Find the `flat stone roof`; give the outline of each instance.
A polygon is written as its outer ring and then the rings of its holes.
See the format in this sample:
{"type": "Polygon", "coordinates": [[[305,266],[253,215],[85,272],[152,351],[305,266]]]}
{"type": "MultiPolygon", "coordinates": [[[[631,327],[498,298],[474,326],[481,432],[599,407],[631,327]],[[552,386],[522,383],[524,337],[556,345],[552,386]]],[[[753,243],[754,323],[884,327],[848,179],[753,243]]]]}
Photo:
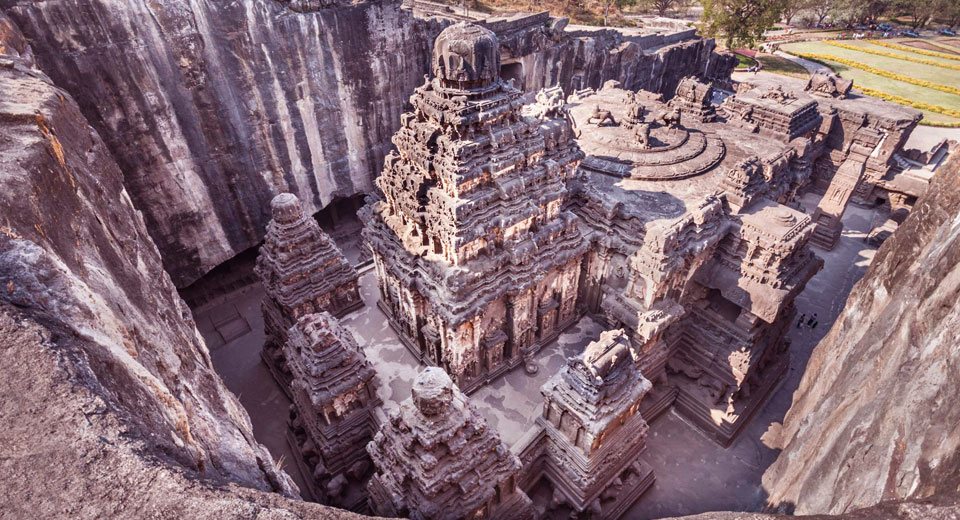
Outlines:
{"type": "MultiPolygon", "coordinates": [[[[620,89],[604,89],[567,105],[581,134],[577,140],[587,156],[580,168],[588,175],[583,181],[585,191],[598,190],[604,204],[622,203],[621,212],[645,222],[679,218],[722,190],[722,181],[727,171],[739,161],[752,155],[771,160],[789,151],[791,145],[721,121],[705,123],[684,115],[681,129],[651,128],[651,150],[640,150],[635,143],[632,130],[623,125],[627,110],[627,91],[620,89]],[[650,169],[686,171],[689,175],[671,179],[650,180],[629,178],[631,174],[645,174],[646,170],[637,167],[637,162],[649,165],[650,169]],[[618,125],[605,124],[599,127],[586,122],[597,106],[611,112],[618,125]],[[709,157],[717,149],[710,146],[710,139],[722,142],[722,156],[709,157]],[[695,140],[706,140],[701,147],[695,140]]],[[[651,122],[657,113],[666,108],[666,104],[654,100],[650,94],[641,92],[639,97],[646,110],[645,121],[651,122]]]]}

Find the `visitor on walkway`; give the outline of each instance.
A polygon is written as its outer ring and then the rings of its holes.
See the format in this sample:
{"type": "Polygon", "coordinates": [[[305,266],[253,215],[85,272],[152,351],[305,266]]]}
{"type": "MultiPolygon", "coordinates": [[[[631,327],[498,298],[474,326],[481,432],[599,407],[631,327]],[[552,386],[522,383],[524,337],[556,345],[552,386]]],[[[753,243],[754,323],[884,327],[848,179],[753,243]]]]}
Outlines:
{"type": "Polygon", "coordinates": [[[797,323],[797,327],[798,329],[802,328],[805,316],[807,316],[804,314],[806,313],[802,314],[797,323]]]}
{"type": "Polygon", "coordinates": [[[815,328],[817,321],[817,313],[815,313],[808,319],[807,324],[811,329],[815,328]]]}

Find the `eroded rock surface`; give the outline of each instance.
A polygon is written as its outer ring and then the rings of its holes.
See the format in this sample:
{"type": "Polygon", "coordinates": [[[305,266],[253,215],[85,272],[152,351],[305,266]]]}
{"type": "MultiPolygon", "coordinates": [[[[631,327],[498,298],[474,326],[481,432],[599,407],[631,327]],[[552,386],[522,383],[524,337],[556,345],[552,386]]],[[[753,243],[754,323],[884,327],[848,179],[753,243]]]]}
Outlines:
{"type": "Polygon", "coordinates": [[[784,423],[781,438],[785,448],[763,479],[772,503],[788,508],[795,504],[797,513],[841,513],[889,499],[918,499],[957,491],[960,484],[960,409],[955,401],[960,392],[960,351],[956,343],[960,318],[960,159],[956,159],[939,173],[896,234],[882,245],[863,279],[856,285],[836,323],[814,352],[784,423]]]}
{"type": "Polygon", "coordinates": [[[415,19],[392,0],[299,13],[274,0],[226,2],[79,0],[36,3],[4,0],[0,4],[32,40],[42,69],[76,98],[91,124],[98,130],[120,166],[132,200],[140,210],[176,284],[185,285],[263,238],[273,196],[284,191],[297,194],[310,214],[337,197],[370,191],[409,93],[424,80],[433,39],[442,25],[415,19]]]}
{"type": "Polygon", "coordinates": [[[194,497],[210,490],[207,483],[186,484],[186,477],[224,486],[229,483],[296,497],[295,485],[254,438],[247,413],[214,372],[208,352],[169,276],[162,269],[159,253],[124,188],[121,173],[97,133],[89,127],[73,99],[30,65],[30,50],[0,14],[0,106],[0,303],[0,342],[6,367],[0,381],[0,416],[5,420],[0,440],[0,471],[5,481],[0,502],[27,517],[121,516],[142,506],[170,502],[169,486],[193,487],[184,493],[194,497]]]}
{"type": "MultiPolygon", "coordinates": [[[[75,98],[120,165],[131,198],[141,212],[176,285],[185,287],[219,264],[261,241],[270,217],[269,202],[277,193],[290,192],[302,199],[306,213],[314,213],[337,197],[370,192],[411,93],[429,71],[433,40],[446,23],[416,18],[396,0],[374,0],[353,6],[343,2],[248,0],[233,2],[189,2],[185,0],[74,0],[54,1],[0,0],[1,5],[33,42],[42,69],[75,98]]],[[[566,89],[600,86],[606,79],[616,79],[629,87],[672,93],[681,77],[693,73],[727,78],[735,60],[714,53],[713,40],[691,39],[648,53],[641,45],[612,31],[553,35],[541,21],[531,27],[498,24],[508,54],[523,62],[526,91],[559,84],[566,89]]]]}

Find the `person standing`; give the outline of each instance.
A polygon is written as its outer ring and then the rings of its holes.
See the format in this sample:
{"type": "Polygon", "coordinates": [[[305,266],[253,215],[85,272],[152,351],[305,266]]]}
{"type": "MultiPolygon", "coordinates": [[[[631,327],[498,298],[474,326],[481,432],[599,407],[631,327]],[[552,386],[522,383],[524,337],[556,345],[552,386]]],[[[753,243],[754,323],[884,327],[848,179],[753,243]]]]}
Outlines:
{"type": "Polygon", "coordinates": [[[806,316],[804,312],[800,317],[797,323],[797,326],[795,326],[799,329],[802,328],[805,316],[806,316]]]}

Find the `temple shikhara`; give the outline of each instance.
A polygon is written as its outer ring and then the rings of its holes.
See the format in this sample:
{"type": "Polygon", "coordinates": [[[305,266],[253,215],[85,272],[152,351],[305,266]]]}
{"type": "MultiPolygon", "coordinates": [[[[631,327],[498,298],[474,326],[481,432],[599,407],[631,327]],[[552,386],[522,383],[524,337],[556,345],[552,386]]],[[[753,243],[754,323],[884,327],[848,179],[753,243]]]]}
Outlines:
{"type": "Polygon", "coordinates": [[[808,81],[757,79],[726,92],[694,75],[681,77],[670,95],[624,89],[617,80],[565,94],[558,86],[527,94],[502,77],[501,46],[493,30],[460,22],[441,31],[433,47],[432,74],[414,91],[376,185],[361,213],[364,242],[372,254],[379,304],[375,319],[387,321],[398,339],[422,366],[406,401],[381,404],[373,385],[376,367],[395,362],[366,356],[337,318],[359,306],[358,275],[292,195],[278,195],[257,269],[265,288],[266,355],[293,397],[292,441],[314,477],[310,488],[317,499],[359,511],[418,519],[553,518],[621,518],[657,479],[647,459],[650,423],[671,408],[721,446],[729,446],[773,393],[790,366],[789,326],[797,320],[796,298],[824,264],[811,247],[833,248],[842,228],[840,220],[848,204],[881,199],[908,207],[916,187],[901,180],[901,146],[921,116],[917,111],[852,95],[850,82],[819,73],[808,81]],[[509,444],[482,414],[511,370],[522,366],[519,376],[537,378],[541,396],[524,396],[508,425],[509,444]],[[581,320],[600,327],[583,350],[550,367],[540,350],[581,320]],[[817,208],[803,208],[799,196],[805,189],[825,192],[817,208]]]}
{"type": "Polygon", "coordinates": [[[411,396],[393,412],[367,448],[377,469],[369,484],[371,505],[376,514],[391,517],[408,517],[415,520],[425,519],[450,520],[467,518],[482,519],[532,520],[537,517],[531,501],[518,486],[519,460],[500,439],[443,370],[429,366],[420,373],[414,383],[411,396]]]}
{"type": "Polygon", "coordinates": [[[262,282],[265,292],[262,307],[266,337],[262,357],[284,389],[289,393],[291,373],[286,361],[284,351],[288,331],[302,315],[318,312],[327,312],[339,317],[364,305],[358,290],[358,274],[345,258],[338,247],[319,226],[312,216],[304,214],[299,199],[292,193],[276,195],[271,204],[273,218],[267,226],[267,234],[258,256],[255,272],[262,282]]]}
{"type": "Polygon", "coordinates": [[[398,150],[387,155],[383,172],[376,182],[383,196],[367,210],[365,236],[373,251],[380,289],[381,306],[407,347],[423,362],[443,367],[466,393],[519,365],[578,317],[576,306],[582,256],[588,247],[578,222],[567,206],[566,180],[573,176],[583,155],[575,143],[570,119],[561,109],[562,97],[553,98],[558,105],[541,110],[538,118],[522,114],[522,93],[499,78],[500,50],[495,34],[477,25],[458,24],[445,29],[435,41],[432,78],[411,95],[412,112],[402,115],[402,127],[392,139],[398,150]]]}
{"type": "Polygon", "coordinates": [[[341,326],[331,314],[324,312],[303,315],[289,331],[287,341],[283,348],[285,358],[293,376],[290,387],[293,403],[290,420],[293,445],[301,455],[301,463],[306,465],[313,478],[308,484],[313,497],[326,503],[358,511],[367,511],[365,479],[372,468],[369,457],[364,448],[379,428],[376,408],[382,404],[376,390],[374,369],[350,332],[341,326]]]}

